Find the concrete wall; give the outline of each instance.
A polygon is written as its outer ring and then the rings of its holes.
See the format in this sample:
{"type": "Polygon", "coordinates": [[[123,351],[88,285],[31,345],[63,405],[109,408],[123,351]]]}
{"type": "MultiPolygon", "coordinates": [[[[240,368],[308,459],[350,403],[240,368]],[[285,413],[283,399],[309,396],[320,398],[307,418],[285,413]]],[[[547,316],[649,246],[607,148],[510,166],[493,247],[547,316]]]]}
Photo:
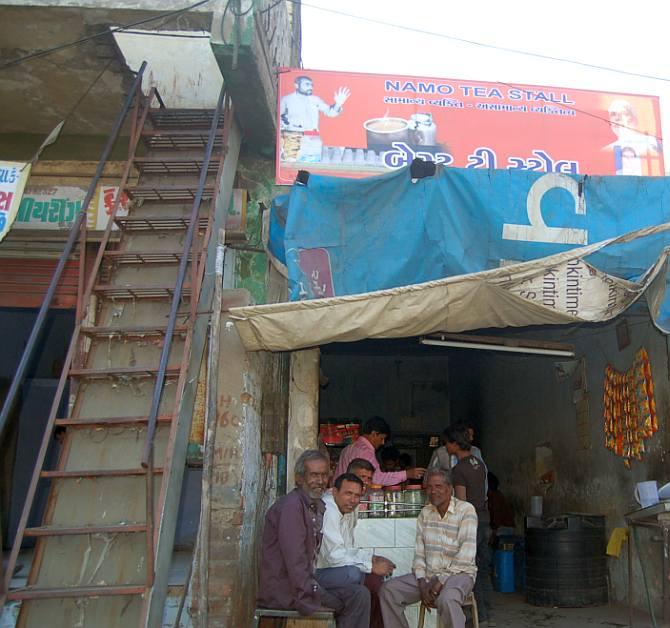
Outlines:
{"type": "Polygon", "coordinates": [[[262,250],[262,207],[269,208],[273,197],[282,192],[281,188],[274,185],[274,160],[246,157],[241,158],[238,168],[238,186],[245,188],[248,192],[246,227],[247,243],[234,250],[235,256],[235,287],[249,290],[256,305],[271,302],[267,293],[268,274],[268,258],[262,250]]]}
{"type": "MultiPolygon", "coordinates": [[[[211,510],[209,522],[209,561],[206,567],[208,580],[207,593],[209,627],[245,625],[244,610],[251,602],[255,569],[253,525],[248,525],[256,510],[257,502],[260,498],[258,485],[262,467],[261,462],[259,430],[259,384],[254,366],[255,357],[245,352],[233,325],[224,314],[222,319],[219,355],[219,377],[216,406],[216,424],[210,494],[211,510]]],[[[194,602],[196,602],[204,585],[198,577],[199,569],[194,569],[194,602]]]]}
{"type": "MultiPolygon", "coordinates": [[[[276,494],[276,456],[261,451],[261,433],[263,396],[271,382],[262,381],[262,374],[269,372],[267,362],[272,358],[266,353],[246,353],[233,324],[224,311],[221,318],[218,389],[216,395],[216,425],[209,505],[209,560],[205,566],[196,560],[193,574],[193,625],[210,628],[250,626],[255,602],[257,575],[257,555],[265,513],[276,494]],[[203,565],[207,573],[206,597],[208,606],[206,623],[199,605],[204,593],[201,575],[203,565]]],[[[208,497],[203,494],[203,505],[208,497]]]]}
{"type": "Polygon", "coordinates": [[[129,33],[116,33],[114,36],[129,68],[136,72],[144,60],[148,63],[143,79],[143,90],[146,94],[151,87],[156,87],[167,108],[215,108],[223,80],[209,43],[210,36],[208,32],[195,33],[188,31],[161,31],[157,33],[149,31],[136,30],[129,33]]]}
{"type": "Polygon", "coordinates": [[[320,418],[359,418],[363,420],[374,415],[381,415],[387,420],[393,431],[433,433],[439,434],[449,422],[449,403],[448,362],[446,357],[343,355],[333,355],[323,354],[321,365],[322,373],[329,378],[329,385],[321,391],[320,404],[320,418]],[[420,421],[406,421],[411,416],[416,417],[420,421]]]}
{"type": "MultiPolygon", "coordinates": [[[[668,439],[667,420],[669,412],[668,357],[666,338],[656,331],[645,315],[629,318],[631,344],[620,352],[617,346],[615,323],[596,327],[569,327],[517,335],[574,343],[578,359],[584,359],[589,409],[581,421],[572,397],[579,386],[580,368],[571,376],[559,380],[555,364],[560,358],[484,354],[473,351],[453,358],[450,366],[453,415],[471,419],[477,424],[483,452],[490,469],[500,477],[502,490],[512,501],[520,524],[532,494],[545,494],[544,513],[550,515],[572,511],[606,515],[608,535],[613,527],[624,525],[623,515],[637,507],[633,497],[634,483],[654,478],[661,484],[670,479],[670,471],[665,455],[668,439]],[[609,364],[621,372],[631,367],[635,352],[645,346],[651,359],[660,429],[646,444],[648,450],[642,462],[634,462],[630,470],[625,468],[623,460],[604,448],[603,431],[603,386],[605,365],[609,364]],[[539,484],[537,474],[537,454],[552,451],[555,480],[549,485],[539,484]],[[546,448],[537,452],[538,445],[546,448]]],[[[652,598],[660,601],[661,582],[660,545],[652,540],[652,534],[644,529],[640,535],[648,577],[652,584],[652,598]]],[[[627,562],[624,550],[621,559],[609,559],[613,597],[620,601],[626,600],[627,562]]],[[[646,606],[639,561],[634,559],[635,605],[641,608],[646,606]]]]}

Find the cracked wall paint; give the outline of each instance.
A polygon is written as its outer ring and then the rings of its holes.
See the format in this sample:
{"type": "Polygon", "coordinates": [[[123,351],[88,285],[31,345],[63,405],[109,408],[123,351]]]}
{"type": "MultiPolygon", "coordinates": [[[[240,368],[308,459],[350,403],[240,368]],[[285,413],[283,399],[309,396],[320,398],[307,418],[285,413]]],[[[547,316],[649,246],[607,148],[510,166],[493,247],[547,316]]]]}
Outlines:
{"type": "MultiPolygon", "coordinates": [[[[247,158],[242,158],[238,166],[238,187],[242,187],[248,190],[247,220],[246,225],[247,246],[251,248],[262,248],[262,225],[261,204],[268,209],[274,196],[279,193],[280,188],[274,185],[274,161],[268,160],[247,158]]],[[[235,280],[234,287],[248,289],[255,303],[260,304],[267,302],[267,279],[268,263],[267,256],[263,253],[238,249],[235,258],[235,280]]]]}
{"type": "MultiPolygon", "coordinates": [[[[575,344],[577,358],[585,357],[589,408],[588,424],[590,448],[580,447],[579,429],[573,396],[579,373],[561,379],[556,376],[555,360],[549,357],[521,357],[466,354],[450,364],[453,418],[468,418],[475,423],[485,459],[489,467],[500,479],[501,490],[510,500],[517,516],[518,529],[523,530],[523,515],[528,512],[531,494],[544,495],[544,514],[549,516],[569,512],[579,512],[605,515],[608,536],[614,527],[624,526],[624,514],[638,508],[632,495],[636,482],[656,478],[660,484],[670,479],[670,471],[665,452],[668,442],[667,419],[670,413],[670,395],[667,340],[653,326],[646,315],[629,317],[632,344],[620,352],[616,341],[616,321],[604,326],[578,328],[570,326],[537,332],[523,331],[518,336],[575,344]],[[660,430],[644,444],[648,448],[643,460],[634,462],[631,471],[625,468],[622,459],[605,449],[603,430],[603,386],[605,365],[610,364],[618,370],[628,369],[639,346],[647,347],[652,366],[660,430]],[[537,445],[546,445],[552,448],[555,473],[553,481],[543,486],[537,482],[535,452],[537,445]]],[[[652,542],[653,533],[643,529],[640,534],[653,600],[661,600],[660,546],[652,542]]],[[[615,601],[626,602],[627,560],[623,557],[608,559],[612,595],[615,601]]],[[[635,558],[633,569],[635,606],[643,610],[646,606],[639,561],[635,558]]]]}

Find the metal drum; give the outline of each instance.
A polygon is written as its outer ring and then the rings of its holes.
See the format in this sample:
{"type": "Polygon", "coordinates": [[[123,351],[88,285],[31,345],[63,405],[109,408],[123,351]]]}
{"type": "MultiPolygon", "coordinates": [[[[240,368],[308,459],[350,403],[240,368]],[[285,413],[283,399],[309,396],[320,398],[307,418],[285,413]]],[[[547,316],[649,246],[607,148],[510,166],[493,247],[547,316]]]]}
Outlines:
{"type": "Polygon", "coordinates": [[[580,607],[608,604],[606,545],[604,517],[595,515],[568,514],[543,521],[543,527],[526,529],[526,594],[528,602],[537,606],[580,607]]]}

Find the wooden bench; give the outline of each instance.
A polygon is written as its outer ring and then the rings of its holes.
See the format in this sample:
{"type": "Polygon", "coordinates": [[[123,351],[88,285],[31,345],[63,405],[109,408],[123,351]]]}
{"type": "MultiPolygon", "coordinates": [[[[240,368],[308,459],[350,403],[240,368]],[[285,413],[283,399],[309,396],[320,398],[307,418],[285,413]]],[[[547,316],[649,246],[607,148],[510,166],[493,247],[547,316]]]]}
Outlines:
{"type": "Polygon", "coordinates": [[[271,609],[265,608],[255,608],[253,628],[259,628],[262,618],[281,618],[291,620],[285,623],[287,626],[295,626],[295,628],[337,628],[333,611],[318,611],[309,616],[305,616],[294,610],[271,609]]]}
{"type": "MultiPolygon", "coordinates": [[[[477,605],[474,593],[470,593],[465,599],[462,605],[464,607],[471,606],[472,616],[472,624],[473,628],[479,628],[478,612],[477,605]]],[[[419,614],[418,628],[424,628],[424,623],[426,610],[426,606],[422,603],[421,604],[419,614]]],[[[437,625],[442,628],[443,624],[442,623],[438,615],[437,625]]]]}

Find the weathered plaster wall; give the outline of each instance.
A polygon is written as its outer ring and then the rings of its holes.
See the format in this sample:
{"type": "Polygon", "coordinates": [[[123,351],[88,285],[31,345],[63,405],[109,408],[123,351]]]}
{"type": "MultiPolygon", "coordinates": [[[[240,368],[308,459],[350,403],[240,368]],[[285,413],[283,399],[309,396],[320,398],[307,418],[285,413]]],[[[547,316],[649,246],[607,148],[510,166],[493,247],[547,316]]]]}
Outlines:
{"type": "Polygon", "coordinates": [[[420,421],[419,431],[438,434],[449,424],[448,362],[446,357],[343,355],[323,355],[321,365],[323,374],[329,378],[328,386],[320,392],[320,417],[325,418],[358,418],[364,420],[375,415],[381,415],[387,420],[393,431],[417,431],[402,420],[413,415],[420,421]]]}
{"type": "MultiPolygon", "coordinates": [[[[207,569],[208,584],[204,585],[200,577],[201,569],[198,558],[193,571],[192,604],[193,626],[234,628],[250,625],[256,596],[257,560],[265,512],[276,496],[277,478],[277,458],[262,445],[263,429],[273,429],[276,421],[286,422],[286,415],[275,416],[288,402],[288,361],[266,353],[246,353],[227,311],[222,311],[221,321],[216,420],[211,483],[209,529],[209,559],[207,569]],[[198,605],[205,585],[208,606],[206,623],[198,605]]],[[[231,304],[240,305],[242,291],[224,290],[224,308],[229,299],[231,304]]]]}
{"type": "MultiPolygon", "coordinates": [[[[256,355],[246,353],[233,324],[224,312],[221,318],[221,330],[219,356],[219,378],[217,396],[217,418],[211,482],[211,513],[209,522],[208,609],[208,627],[239,626],[247,625],[248,611],[254,597],[256,528],[254,522],[261,495],[258,487],[264,467],[261,460],[260,443],[260,385],[256,355]]],[[[195,568],[193,600],[197,601],[201,583],[195,568]]]]}
{"type": "Polygon", "coordinates": [[[215,13],[212,23],[212,46],[231,94],[236,103],[238,119],[249,145],[259,154],[272,155],[276,128],[276,114],[277,92],[276,67],[294,67],[300,64],[300,8],[289,10],[286,3],[269,0],[257,0],[252,4],[250,0],[245,0],[240,6],[241,10],[237,16],[222,6],[215,13]]]}
{"type": "Polygon", "coordinates": [[[248,243],[235,250],[235,287],[248,289],[255,303],[259,304],[268,303],[267,283],[268,267],[268,259],[264,252],[259,252],[262,248],[262,207],[269,208],[273,197],[283,191],[280,187],[274,185],[274,161],[246,156],[241,158],[238,168],[238,186],[247,189],[248,193],[246,235],[248,243]]]}
{"type": "MultiPolygon", "coordinates": [[[[62,134],[58,141],[45,149],[37,166],[41,165],[44,160],[95,160],[99,160],[108,137],[104,135],[78,135],[62,134]]],[[[46,138],[46,134],[26,133],[0,133],[0,143],[3,160],[30,161],[46,138]]],[[[127,160],[128,137],[122,137],[115,144],[110,155],[110,160],[127,160]]],[[[111,129],[113,118],[105,119],[101,117],[100,122],[99,132],[103,132],[107,128],[111,129]]]]}
{"type": "MultiPolygon", "coordinates": [[[[670,411],[670,389],[668,385],[668,353],[666,339],[653,326],[646,316],[636,316],[629,319],[631,345],[620,351],[617,347],[615,323],[597,327],[555,329],[534,334],[535,338],[575,343],[577,358],[585,359],[589,406],[588,420],[584,432],[591,444],[586,444],[578,436],[578,423],[573,396],[579,372],[564,379],[557,379],[555,363],[563,358],[498,355],[472,353],[464,358],[451,360],[453,417],[465,416],[477,423],[483,452],[489,467],[501,478],[501,490],[512,499],[520,525],[522,515],[527,511],[531,494],[542,494],[536,475],[536,446],[545,445],[551,448],[556,476],[554,483],[545,490],[545,515],[568,512],[588,512],[606,515],[608,533],[615,527],[624,525],[623,514],[638,507],[633,498],[634,483],[655,478],[660,484],[670,480],[670,470],[666,454],[668,438],[667,422],[670,411]],[[660,429],[647,443],[648,450],[643,461],[634,463],[631,471],[625,468],[622,459],[605,449],[603,442],[603,380],[605,365],[610,364],[619,371],[625,371],[631,366],[634,354],[641,345],[646,347],[650,357],[655,386],[660,429]]],[[[648,577],[651,582],[653,600],[660,600],[661,582],[660,545],[651,538],[659,535],[643,530],[640,535],[648,577]]],[[[620,559],[608,558],[613,596],[618,601],[626,600],[627,562],[624,550],[620,559]]],[[[646,607],[639,561],[634,559],[635,604],[640,608],[646,607]]]]}
{"type": "Polygon", "coordinates": [[[293,469],[297,459],[304,450],[317,448],[317,442],[319,407],[319,374],[320,352],[318,348],[292,352],[290,356],[290,370],[287,439],[287,492],[295,486],[293,469]]]}

